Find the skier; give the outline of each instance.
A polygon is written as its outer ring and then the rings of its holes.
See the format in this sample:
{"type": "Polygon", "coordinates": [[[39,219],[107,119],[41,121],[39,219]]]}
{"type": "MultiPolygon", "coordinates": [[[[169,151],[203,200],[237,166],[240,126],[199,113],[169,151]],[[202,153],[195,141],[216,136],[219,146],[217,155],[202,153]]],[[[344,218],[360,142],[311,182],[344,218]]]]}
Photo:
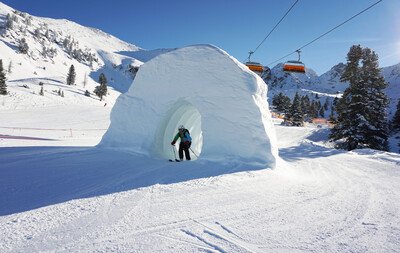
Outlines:
{"type": "Polygon", "coordinates": [[[178,132],[171,143],[171,145],[175,145],[175,144],[179,137],[181,140],[181,141],[179,145],[179,156],[181,162],[183,159],[183,150],[185,153],[186,160],[191,160],[190,156],[189,149],[191,145],[191,141],[192,139],[188,130],[182,125],[180,125],[178,129],[179,130],[178,132]]]}

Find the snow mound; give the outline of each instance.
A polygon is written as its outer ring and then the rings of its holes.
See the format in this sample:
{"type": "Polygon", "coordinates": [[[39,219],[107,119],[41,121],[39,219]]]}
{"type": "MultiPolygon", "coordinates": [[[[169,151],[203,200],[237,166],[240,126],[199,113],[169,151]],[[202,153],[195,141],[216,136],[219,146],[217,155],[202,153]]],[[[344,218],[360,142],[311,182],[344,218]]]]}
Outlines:
{"type": "Polygon", "coordinates": [[[119,97],[111,113],[111,125],[98,146],[121,148],[154,157],[174,158],[174,154],[170,143],[177,132],[178,126],[182,124],[189,130],[193,138],[192,149],[200,159],[218,161],[235,160],[251,164],[255,163],[272,168],[275,164],[277,156],[276,138],[267,101],[267,87],[263,80],[238,61],[219,48],[209,45],[195,45],[178,49],[158,56],[142,65],[130,89],[119,97]]]}

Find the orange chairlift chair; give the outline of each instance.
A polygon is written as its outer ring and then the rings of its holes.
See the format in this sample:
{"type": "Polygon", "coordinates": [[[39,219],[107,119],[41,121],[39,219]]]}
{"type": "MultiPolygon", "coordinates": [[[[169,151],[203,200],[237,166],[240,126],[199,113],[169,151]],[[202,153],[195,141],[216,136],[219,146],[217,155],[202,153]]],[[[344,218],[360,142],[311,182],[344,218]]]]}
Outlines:
{"type": "Polygon", "coordinates": [[[296,50],[296,51],[298,54],[298,61],[288,61],[284,63],[283,68],[284,71],[289,72],[305,73],[305,64],[300,61],[300,50],[296,50]]]}
{"type": "Polygon", "coordinates": [[[250,51],[249,54],[248,60],[245,64],[250,70],[254,72],[260,76],[261,76],[262,72],[263,74],[264,68],[260,63],[256,62],[252,62],[250,59],[251,55],[255,52],[250,51]]]}

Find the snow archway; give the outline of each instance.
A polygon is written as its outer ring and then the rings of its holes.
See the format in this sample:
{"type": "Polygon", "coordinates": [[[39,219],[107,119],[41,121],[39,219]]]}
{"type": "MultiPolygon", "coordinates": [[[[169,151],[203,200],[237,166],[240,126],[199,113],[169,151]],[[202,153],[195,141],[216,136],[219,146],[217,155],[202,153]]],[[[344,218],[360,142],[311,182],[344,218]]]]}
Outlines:
{"type": "Polygon", "coordinates": [[[201,115],[199,111],[190,103],[184,100],[179,100],[173,105],[164,118],[163,123],[161,123],[159,127],[154,141],[155,145],[155,150],[165,158],[170,158],[174,157],[173,148],[170,144],[171,141],[178,131],[177,130],[180,125],[184,125],[186,129],[188,129],[191,135],[192,139],[192,144],[191,148],[196,155],[191,155],[191,158],[194,160],[198,158],[196,156],[200,156],[203,143],[202,133],[201,126],[201,115]]]}
{"type": "Polygon", "coordinates": [[[98,146],[122,148],[154,158],[174,158],[170,143],[177,132],[177,127],[182,124],[189,129],[193,138],[192,149],[200,155],[198,160],[205,160],[217,162],[237,161],[243,164],[256,164],[271,168],[275,166],[276,159],[278,152],[275,138],[275,134],[267,101],[267,86],[261,78],[224,51],[212,45],[195,45],[174,50],[156,57],[141,66],[132,85],[127,92],[119,97],[111,113],[111,125],[98,146]]]}

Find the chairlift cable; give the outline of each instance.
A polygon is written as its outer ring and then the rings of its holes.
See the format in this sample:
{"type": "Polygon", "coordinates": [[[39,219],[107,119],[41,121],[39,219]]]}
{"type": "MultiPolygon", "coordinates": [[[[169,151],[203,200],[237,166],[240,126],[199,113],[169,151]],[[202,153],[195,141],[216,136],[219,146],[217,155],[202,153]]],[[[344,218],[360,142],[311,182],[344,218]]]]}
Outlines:
{"type": "Polygon", "coordinates": [[[354,15],[345,21],[336,26],[328,31],[319,36],[311,41],[304,45],[292,52],[266,65],[270,65],[275,63],[289,56],[306,47],[323,37],[341,26],[358,16],[370,9],[379,3],[383,1],[384,0],[380,0],[376,2],[358,13],[354,15]]]}
{"type": "Polygon", "coordinates": [[[249,52],[249,56],[248,59],[250,62],[250,59],[251,55],[257,51],[258,49],[266,40],[272,33],[283,20],[293,8],[299,1],[300,0],[296,0],[283,16],[278,22],[271,30],[267,35],[259,44],[254,50],[249,52]]]}
{"type": "Polygon", "coordinates": [[[272,29],[267,35],[256,48],[252,51],[253,53],[257,51],[258,49],[272,33],[283,20],[293,8],[298,2],[300,0],[296,0],[283,16],[279,21],[272,29]]]}

